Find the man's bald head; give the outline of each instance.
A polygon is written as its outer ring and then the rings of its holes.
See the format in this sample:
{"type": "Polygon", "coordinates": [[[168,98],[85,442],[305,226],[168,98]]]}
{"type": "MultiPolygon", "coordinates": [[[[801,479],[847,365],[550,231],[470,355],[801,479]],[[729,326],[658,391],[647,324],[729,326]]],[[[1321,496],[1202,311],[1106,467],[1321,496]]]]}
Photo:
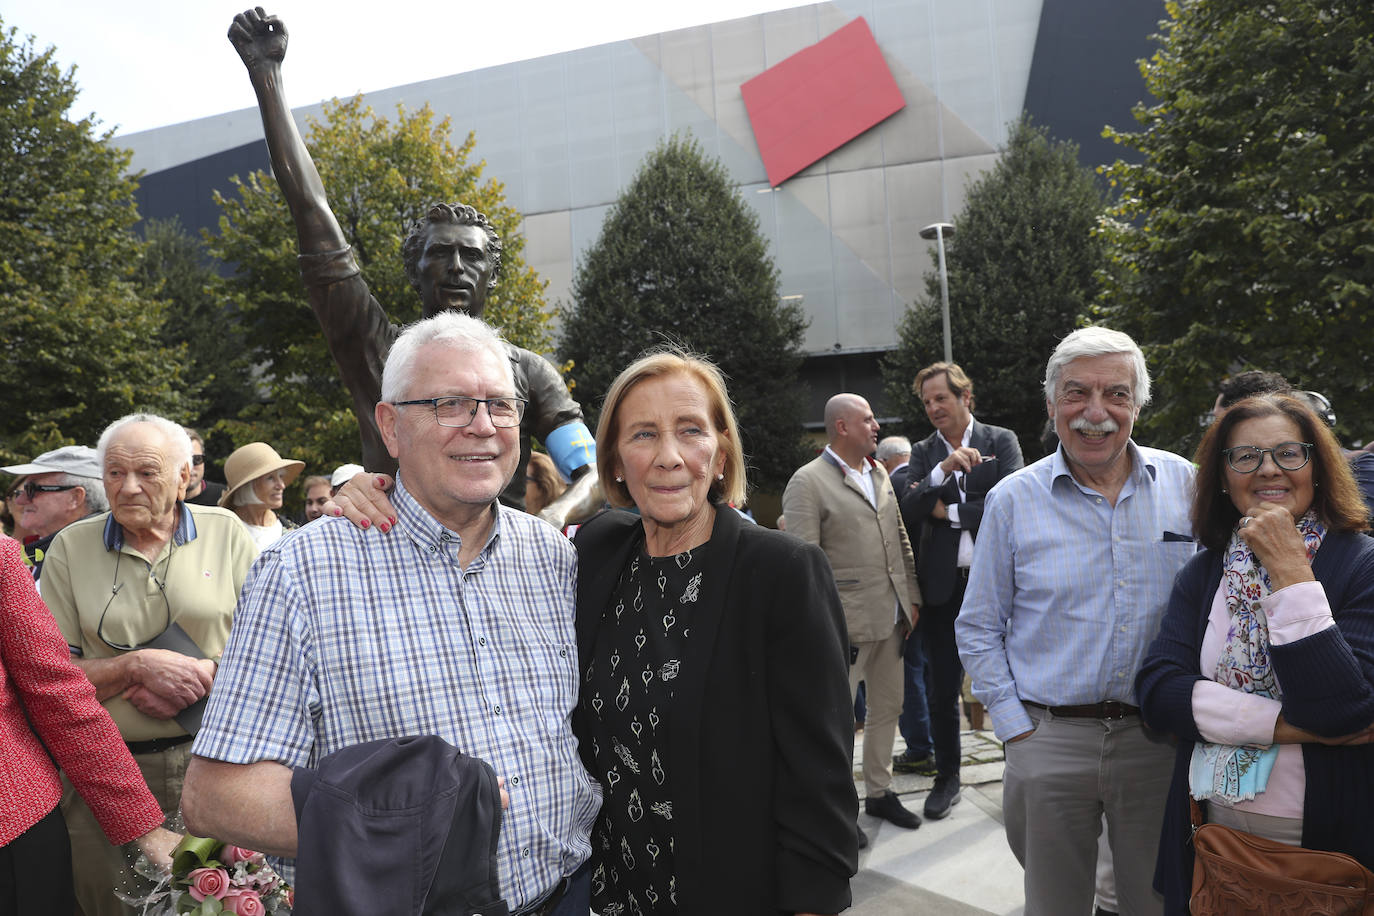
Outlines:
{"type": "Polygon", "coordinates": [[[868,402],[860,396],[849,393],[841,393],[833,396],[827,401],[824,412],[824,421],[828,438],[833,442],[836,435],[837,422],[848,417],[852,413],[862,412],[868,409],[868,402]]]}
{"type": "Polygon", "coordinates": [[[858,467],[865,456],[871,454],[876,448],[879,426],[867,401],[858,395],[847,393],[834,395],[827,403],[824,414],[829,447],[851,467],[858,467]]]}

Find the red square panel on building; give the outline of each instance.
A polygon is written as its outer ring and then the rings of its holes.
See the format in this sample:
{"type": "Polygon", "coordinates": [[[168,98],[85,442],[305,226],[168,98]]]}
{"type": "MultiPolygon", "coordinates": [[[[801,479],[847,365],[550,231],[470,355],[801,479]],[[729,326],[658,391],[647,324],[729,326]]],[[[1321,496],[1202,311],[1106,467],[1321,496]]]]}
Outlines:
{"type": "Polygon", "coordinates": [[[821,41],[793,55],[743,84],[741,89],[771,186],[776,186],[904,107],[904,100],[866,21],[860,17],[821,41]]]}

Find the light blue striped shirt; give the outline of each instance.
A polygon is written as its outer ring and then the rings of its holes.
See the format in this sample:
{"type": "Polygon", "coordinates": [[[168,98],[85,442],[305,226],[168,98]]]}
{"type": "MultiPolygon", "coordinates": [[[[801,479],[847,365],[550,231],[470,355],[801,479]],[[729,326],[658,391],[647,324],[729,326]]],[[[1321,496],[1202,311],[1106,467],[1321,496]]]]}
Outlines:
{"type": "Polygon", "coordinates": [[[391,534],[360,530],[344,519],[324,518],[291,533],[261,554],[244,587],[195,754],[236,764],[272,759],[288,766],[310,766],[333,751],[364,741],[410,735],[438,735],[465,753],[483,759],[504,779],[512,801],[503,816],[498,852],[502,895],[514,911],[537,901],[590,855],[589,831],[601,800],[600,788],[581,765],[570,724],[578,686],[574,623],[576,559],[570,542],[545,522],[497,504],[494,528],[481,553],[464,570],[458,565],[460,539],[423,510],[399,481],[393,495],[398,524],[391,534]]]}
{"type": "Polygon", "coordinates": [[[998,739],[1006,740],[1034,727],[1021,700],[1050,705],[1078,705],[1114,700],[1136,705],[1132,683],[1147,648],[1157,631],[1177,572],[1194,551],[1188,514],[1194,473],[1191,463],[1174,454],[1128,443],[1133,468],[1115,504],[1073,479],[1061,449],[999,482],[987,496],[968,587],[955,627],[961,659],[973,682],[973,690],[991,714],[998,739]]]}

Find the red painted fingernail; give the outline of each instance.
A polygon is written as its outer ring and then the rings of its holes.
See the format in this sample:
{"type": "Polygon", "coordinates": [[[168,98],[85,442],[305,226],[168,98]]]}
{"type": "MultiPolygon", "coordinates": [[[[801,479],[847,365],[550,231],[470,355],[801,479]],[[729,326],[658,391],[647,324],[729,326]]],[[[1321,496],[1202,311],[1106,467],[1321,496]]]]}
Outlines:
{"type": "Polygon", "coordinates": [[[337,507],[333,509],[333,515],[336,517],[342,517],[342,509],[337,507]]]}
{"type": "Polygon", "coordinates": [[[390,529],[391,526],[386,522],[384,522],[379,524],[379,530],[383,533],[387,533],[390,529]]]}
{"type": "Polygon", "coordinates": [[[365,529],[369,528],[371,524],[369,519],[365,518],[361,520],[360,525],[361,528],[365,529]]]}
{"type": "Polygon", "coordinates": [[[390,516],[389,521],[392,527],[394,527],[396,523],[396,519],[395,517],[391,517],[390,516]]]}

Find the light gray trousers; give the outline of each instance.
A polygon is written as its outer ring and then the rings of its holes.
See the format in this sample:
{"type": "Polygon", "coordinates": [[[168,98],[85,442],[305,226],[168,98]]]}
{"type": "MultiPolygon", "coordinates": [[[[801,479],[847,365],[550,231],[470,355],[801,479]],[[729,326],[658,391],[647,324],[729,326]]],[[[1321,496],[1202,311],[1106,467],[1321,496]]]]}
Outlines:
{"type": "Polygon", "coordinates": [[[1058,718],[1043,709],[1026,707],[1037,727],[1030,737],[1007,745],[1003,805],[1008,843],[1025,870],[1025,916],[1059,916],[1092,913],[1099,835],[1105,818],[1114,863],[1118,910],[1124,916],[1157,916],[1163,911],[1163,899],[1152,887],[1163,813],[1173,768],[1174,750],[1164,737],[1145,731],[1138,716],[1117,720],[1058,718]]]}

